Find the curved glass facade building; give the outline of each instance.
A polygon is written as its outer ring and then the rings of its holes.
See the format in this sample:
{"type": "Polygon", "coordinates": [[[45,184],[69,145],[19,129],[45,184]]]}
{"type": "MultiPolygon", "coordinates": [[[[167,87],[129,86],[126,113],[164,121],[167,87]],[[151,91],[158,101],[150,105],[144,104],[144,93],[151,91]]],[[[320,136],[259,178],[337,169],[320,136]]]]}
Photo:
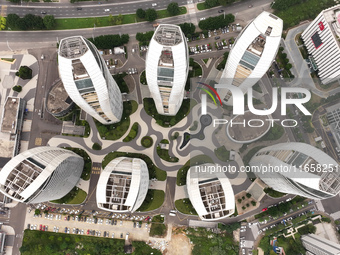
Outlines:
{"type": "Polygon", "coordinates": [[[255,175],[268,185],[279,192],[295,194],[301,196],[313,199],[324,199],[332,197],[336,195],[340,192],[340,180],[339,167],[336,161],[321,150],[309,144],[293,142],[294,143],[286,143],[276,144],[272,146],[266,147],[258,151],[252,158],[249,163],[255,175]],[[263,170],[266,166],[267,172],[257,172],[259,168],[263,170]]]}
{"type": "Polygon", "coordinates": [[[189,68],[189,61],[188,48],[186,39],[179,26],[166,24],[160,24],[156,30],[150,42],[146,58],[146,77],[151,96],[154,100],[158,113],[164,115],[176,115],[183,101],[185,89],[189,68]]]}
{"type": "Polygon", "coordinates": [[[134,212],[142,205],[147,193],[149,185],[149,175],[147,166],[145,162],[138,158],[119,157],[109,162],[100,175],[97,186],[96,195],[97,206],[101,209],[114,212],[134,212]]]}
{"type": "MultiPolygon", "coordinates": [[[[236,86],[243,90],[244,95],[249,88],[253,86],[267,71],[275,58],[280,44],[283,25],[283,20],[272,14],[264,11],[246,26],[238,36],[230,53],[224,70],[218,83],[236,86]]],[[[221,98],[225,104],[230,105],[232,104],[231,92],[227,89],[222,88],[217,90],[221,98]]]]}
{"type": "Polygon", "coordinates": [[[31,203],[39,203],[62,198],[71,191],[78,182],[83,171],[84,161],[82,157],[71,151],[56,147],[50,147],[44,146],[31,149],[21,153],[10,160],[0,171],[0,192],[18,202],[31,203]]]}
{"type": "Polygon", "coordinates": [[[58,64],[60,77],[68,94],[73,101],[75,103],[86,112],[103,124],[112,124],[120,121],[123,109],[122,98],[120,90],[95,46],[88,40],[80,36],[61,39],[58,54],[58,64]]]}

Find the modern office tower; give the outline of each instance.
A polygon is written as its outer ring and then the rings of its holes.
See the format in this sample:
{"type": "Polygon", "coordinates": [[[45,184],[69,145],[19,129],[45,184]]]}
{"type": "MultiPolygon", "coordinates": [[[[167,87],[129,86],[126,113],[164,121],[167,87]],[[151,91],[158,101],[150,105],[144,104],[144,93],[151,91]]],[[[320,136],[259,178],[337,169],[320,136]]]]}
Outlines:
{"type": "Polygon", "coordinates": [[[95,46],[88,40],[80,36],[75,36],[62,39],[60,43],[58,55],[59,73],[65,88],[70,97],[79,107],[103,124],[112,124],[120,121],[123,109],[122,98],[120,90],[109,71],[104,61],[95,46]]]}
{"type": "MultiPolygon", "coordinates": [[[[249,88],[253,86],[264,75],[271,65],[277,53],[280,43],[283,26],[283,20],[272,14],[267,12],[263,12],[258,16],[243,29],[235,41],[233,47],[230,52],[225,68],[220,79],[219,84],[233,85],[239,87],[243,92],[245,94],[249,88]]],[[[227,89],[222,88],[217,90],[224,103],[230,105],[232,104],[231,92],[227,89]]]]}
{"type": "Polygon", "coordinates": [[[71,151],[56,147],[43,146],[34,148],[23,152],[11,159],[0,171],[0,191],[6,196],[16,201],[27,203],[39,203],[62,198],[71,191],[78,182],[82,173],[84,164],[83,158],[71,151]]]}
{"type": "Polygon", "coordinates": [[[282,143],[266,147],[258,151],[252,158],[249,163],[255,175],[272,188],[280,192],[294,194],[313,199],[324,199],[332,197],[338,194],[340,190],[340,181],[339,166],[336,161],[321,150],[309,144],[292,142],[294,143],[282,143]],[[258,170],[266,170],[261,172],[258,170]]]}
{"type": "Polygon", "coordinates": [[[321,12],[305,30],[301,36],[310,55],[309,58],[312,68],[316,71],[322,83],[325,84],[338,80],[340,77],[340,43],[338,39],[340,36],[340,4],[335,6],[321,12]]]}
{"type": "Polygon", "coordinates": [[[187,174],[187,189],[190,200],[194,208],[201,219],[207,221],[218,220],[229,216],[234,213],[235,207],[235,202],[234,193],[230,181],[222,171],[212,171],[212,169],[218,169],[219,165],[209,164],[205,164],[198,166],[194,166],[190,168],[187,174]]]}
{"type": "Polygon", "coordinates": [[[100,175],[97,186],[96,195],[97,206],[101,209],[114,212],[134,212],[142,205],[147,193],[149,185],[149,175],[146,163],[142,160],[137,158],[120,157],[111,161],[105,168],[100,175]]]}
{"type": "Polygon", "coordinates": [[[301,238],[302,243],[306,250],[307,250],[306,255],[340,255],[340,245],[336,243],[314,234],[309,234],[307,235],[303,235],[301,238]]]}
{"type": "Polygon", "coordinates": [[[183,101],[189,66],[188,48],[186,39],[179,26],[166,24],[160,24],[156,30],[150,42],[146,58],[146,77],[151,96],[154,100],[158,113],[164,115],[176,115],[183,101]]]}

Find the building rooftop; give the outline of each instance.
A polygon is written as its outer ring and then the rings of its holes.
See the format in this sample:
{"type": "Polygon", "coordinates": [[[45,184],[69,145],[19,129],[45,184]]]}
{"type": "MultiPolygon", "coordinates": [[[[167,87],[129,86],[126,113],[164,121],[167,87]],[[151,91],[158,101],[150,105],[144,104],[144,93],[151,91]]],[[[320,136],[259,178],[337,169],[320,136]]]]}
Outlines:
{"type": "Polygon", "coordinates": [[[231,125],[231,120],[227,126],[227,134],[229,138],[236,142],[240,143],[244,143],[252,141],[259,139],[269,131],[271,126],[271,122],[265,120],[271,118],[267,115],[259,116],[261,115],[254,115],[251,111],[246,111],[244,115],[239,115],[235,116],[232,120],[233,123],[243,123],[245,120],[245,127],[241,124],[231,125]],[[248,121],[253,119],[260,120],[258,121],[252,121],[250,125],[257,126],[261,127],[251,127],[248,125],[248,121]]]}
{"type": "Polygon", "coordinates": [[[16,97],[7,97],[4,107],[2,120],[1,131],[4,132],[15,134],[17,130],[17,122],[19,110],[20,102],[20,98],[16,97]]]}
{"type": "Polygon", "coordinates": [[[47,106],[47,110],[53,114],[62,112],[63,111],[67,109],[71,105],[73,101],[70,98],[64,87],[64,86],[61,80],[58,80],[52,87],[47,97],[47,101],[46,106],[47,106]]]}
{"type": "Polygon", "coordinates": [[[153,38],[159,43],[162,45],[167,46],[173,46],[178,44],[182,42],[182,37],[180,29],[176,26],[170,25],[161,25],[163,24],[159,25],[153,38]]]}
{"type": "Polygon", "coordinates": [[[59,55],[61,55],[63,57],[70,59],[78,58],[85,54],[87,52],[88,48],[81,36],[76,36],[74,37],[69,37],[65,39],[63,39],[60,43],[59,51],[59,55]]]}

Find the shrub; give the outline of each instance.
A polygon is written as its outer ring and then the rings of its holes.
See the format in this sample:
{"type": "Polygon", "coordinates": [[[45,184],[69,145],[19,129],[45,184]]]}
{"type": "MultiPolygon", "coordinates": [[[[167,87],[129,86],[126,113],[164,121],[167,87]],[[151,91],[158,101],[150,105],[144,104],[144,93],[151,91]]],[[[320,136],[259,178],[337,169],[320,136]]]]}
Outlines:
{"type": "Polygon", "coordinates": [[[101,150],[102,148],[102,146],[100,144],[96,143],[95,142],[92,146],[92,149],[95,150],[101,150]]]}
{"type": "Polygon", "coordinates": [[[239,204],[240,203],[242,202],[242,199],[239,199],[237,200],[239,204]]]}
{"type": "Polygon", "coordinates": [[[247,208],[244,206],[242,206],[242,209],[245,210],[247,208]]]}
{"type": "Polygon", "coordinates": [[[151,147],[153,143],[153,139],[149,136],[146,136],[142,138],[141,142],[142,146],[146,148],[150,148],[151,147]]]}
{"type": "Polygon", "coordinates": [[[17,85],[12,88],[14,91],[18,92],[18,93],[22,91],[22,87],[19,85],[17,85]]]}
{"type": "Polygon", "coordinates": [[[251,204],[254,206],[256,206],[256,202],[255,201],[251,201],[251,204]]]}
{"type": "Polygon", "coordinates": [[[32,69],[28,68],[30,67],[25,66],[21,66],[18,72],[16,72],[16,76],[19,76],[20,78],[25,80],[26,79],[31,79],[32,77],[32,69]]]}
{"type": "Polygon", "coordinates": [[[247,198],[250,198],[251,196],[250,192],[249,194],[248,192],[246,195],[247,198]]]}

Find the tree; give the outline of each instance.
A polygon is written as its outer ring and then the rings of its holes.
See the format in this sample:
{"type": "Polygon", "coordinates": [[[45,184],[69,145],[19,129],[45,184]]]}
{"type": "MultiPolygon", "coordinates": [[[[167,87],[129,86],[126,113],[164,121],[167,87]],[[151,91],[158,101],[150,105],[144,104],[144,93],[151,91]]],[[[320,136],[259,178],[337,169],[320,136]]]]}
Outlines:
{"type": "Polygon", "coordinates": [[[39,209],[35,209],[35,215],[39,215],[40,214],[40,210],[39,209]]]}
{"type": "Polygon", "coordinates": [[[46,15],[43,20],[44,26],[45,24],[46,29],[50,30],[54,28],[56,24],[56,21],[53,15],[46,15]]]}
{"type": "Polygon", "coordinates": [[[29,67],[25,66],[21,66],[19,70],[16,74],[18,76],[22,79],[31,79],[32,77],[32,71],[29,67]]]}
{"type": "Polygon", "coordinates": [[[19,1],[21,0],[10,0],[10,2],[17,3],[21,2],[19,1]]]}
{"type": "Polygon", "coordinates": [[[250,198],[251,196],[250,192],[249,194],[248,192],[246,195],[247,198],[250,198]]]}
{"type": "Polygon", "coordinates": [[[17,21],[21,18],[16,14],[8,14],[7,17],[7,26],[12,28],[16,27],[16,25],[17,21]]]}
{"type": "Polygon", "coordinates": [[[6,25],[6,18],[1,16],[0,17],[0,31],[5,29],[6,25]]]}
{"type": "Polygon", "coordinates": [[[168,5],[167,10],[171,16],[174,16],[179,14],[180,13],[180,9],[177,2],[172,2],[168,5]]]}
{"type": "Polygon", "coordinates": [[[109,23],[112,25],[114,25],[116,23],[115,18],[116,17],[114,17],[110,14],[108,18],[109,23]]]}
{"type": "Polygon", "coordinates": [[[26,14],[23,18],[24,22],[26,23],[26,27],[29,29],[34,27],[35,23],[35,15],[31,14],[26,14]]]}
{"type": "Polygon", "coordinates": [[[137,9],[136,14],[137,17],[141,19],[144,19],[146,17],[146,13],[145,10],[141,9],[143,8],[138,8],[140,9],[137,9]]]}
{"type": "Polygon", "coordinates": [[[146,10],[146,20],[147,20],[151,22],[157,19],[157,13],[155,9],[150,8],[146,10]]]}
{"type": "Polygon", "coordinates": [[[192,23],[183,23],[178,25],[180,26],[180,27],[183,33],[189,38],[189,35],[194,33],[195,31],[195,25],[192,23]]]}
{"type": "Polygon", "coordinates": [[[123,21],[123,16],[124,15],[120,14],[116,17],[116,25],[121,25],[123,21]]]}
{"type": "Polygon", "coordinates": [[[16,27],[21,30],[26,30],[28,28],[26,23],[24,19],[20,18],[16,21],[16,23],[15,27],[16,27]]]}
{"type": "Polygon", "coordinates": [[[99,144],[98,143],[94,143],[92,147],[93,150],[101,150],[102,148],[103,147],[99,144]]]}

